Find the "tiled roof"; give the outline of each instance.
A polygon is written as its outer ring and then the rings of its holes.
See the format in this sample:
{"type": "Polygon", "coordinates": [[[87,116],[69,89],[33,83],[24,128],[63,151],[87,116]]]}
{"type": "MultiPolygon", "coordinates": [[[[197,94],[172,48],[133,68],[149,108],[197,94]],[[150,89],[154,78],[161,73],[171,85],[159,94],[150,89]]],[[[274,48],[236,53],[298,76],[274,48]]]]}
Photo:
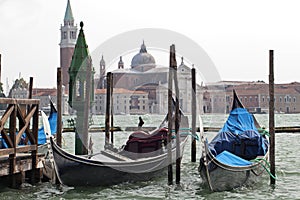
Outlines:
{"type": "Polygon", "coordinates": [[[32,92],[33,96],[55,96],[57,95],[57,91],[56,88],[33,88],[33,91],[32,92]]]}

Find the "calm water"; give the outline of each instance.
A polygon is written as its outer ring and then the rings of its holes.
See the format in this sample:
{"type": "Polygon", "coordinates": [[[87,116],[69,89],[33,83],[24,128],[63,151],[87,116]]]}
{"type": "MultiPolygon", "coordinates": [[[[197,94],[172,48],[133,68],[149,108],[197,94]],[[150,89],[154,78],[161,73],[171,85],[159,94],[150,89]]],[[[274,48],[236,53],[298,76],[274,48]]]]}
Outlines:
{"type": "MultiPolygon", "coordinates": [[[[300,188],[299,184],[300,178],[300,173],[299,169],[300,163],[299,149],[300,133],[276,133],[276,167],[278,179],[274,187],[269,186],[269,176],[264,177],[258,184],[251,187],[237,189],[232,191],[211,193],[208,189],[203,186],[197,170],[198,163],[190,163],[190,143],[187,144],[182,162],[182,166],[181,183],[180,187],[167,185],[167,175],[159,177],[153,180],[149,181],[134,183],[125,183],[109,187],[97,187],[93,188],[81,187],[76,188],[70,187],[60,187],[52,185],[49,183],[43,183],[33,186],[28,184],[24,184],[23,188],[18,190],[0,187],[0,199],[98,199],[231,199],[235,198],[242,199],[300,199],[300,188]]],[[[288,115],[278,114],[276,117],[276,126],[293,126],[300,125],[300,115],[288,115]]],[[[205,115],[203,118],[204,125],[209,126],[220,127],[227,118],[223,115],[205,115]]],[[[138,116],[115,116],[115,125],[123,127],[128,126],[136,126],[138,122],[138,116]]],[[[104,137],[103,133],[91,133],[94,144],[94,152],[100,150],[102,147],[104,137]]],[[[155,126],[160,122],[163,116],[144,115],[145,126],[155,126]]],[[[71,152],[74,150],[72,146],[74,135],[73,133],[64,133],[63,136],[64,147],[71,152]]],[[[119,132],[115,134],[115,142],[116,146],[122,145],[125,141],[129,133],[125,132],[119,132]]],[[[268,115],[257,115],[258,122],[268,128],[268,115]]],[[[94,122],[103,126],[104,122],[104,117],[98,116],[94,118],[94,122]]],[[[198,142],[197,151],[197,160],[200,156],[200,145],[198,142]]]]}

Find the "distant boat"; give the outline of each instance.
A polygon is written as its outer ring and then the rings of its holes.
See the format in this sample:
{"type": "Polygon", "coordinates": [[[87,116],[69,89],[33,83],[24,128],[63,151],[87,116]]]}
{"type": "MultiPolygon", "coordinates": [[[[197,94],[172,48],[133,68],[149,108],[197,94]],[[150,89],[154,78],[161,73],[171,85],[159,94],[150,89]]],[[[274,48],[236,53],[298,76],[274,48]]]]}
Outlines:
{"type": "MultiPolygon", "coordinates": [[[[149,134],[142,131],[136,131],[130,135],[125,145],[119,150],[112,148],[108,148],[96,154],[85,156],[79,156],[68,153],[56,145],[51,138],[51,143],[58,177],[63,184],[70,186],[103,186],[117,184],[119,183],[143,180],[147,180],[157,176],[163,173],[165,168],[170,164],[168,154],[167,147],[172,144],[172,163],[176,162],[176,143],[173,138],[170,145],[167,141],[168,128],[161,126],[149,134]]],[[[181,115],[180,126],[180,157],[182,157],[184,147],[188,138],[186,133],[189,132],[188,119],[185,115],[181,115]]]]}
{"type": "Polygon", "coordinates": [[[228,118],[223,127],[209,144],[202,134],[203,151],[200,161],[199,171],[205,185],[206,185],[213,191],[221,191],[230,190],[242,186],[251,185],[258,181],[265,170],[262,165],[264,165],[268,158],[268,152],[269,144],[265,135],[261,135],[258,130],[260,127],[258,123],[253,116],[245,109],[234,91],[234,96],[232,109],[228,118]]]}

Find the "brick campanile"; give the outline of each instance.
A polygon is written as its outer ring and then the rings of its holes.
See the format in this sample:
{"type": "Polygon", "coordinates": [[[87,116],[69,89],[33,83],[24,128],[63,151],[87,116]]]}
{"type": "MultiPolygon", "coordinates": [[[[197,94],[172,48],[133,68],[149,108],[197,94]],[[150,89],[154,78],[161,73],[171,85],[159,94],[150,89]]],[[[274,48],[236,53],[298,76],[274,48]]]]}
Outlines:
{"type": "Polygon", "coordinates": [[[70,66],[76,42],[77,36],[77,26],[74,26],[74,19],[70,3],[70,0],[68,0],[64,18],[64,25],[61,25],[60,32],[61,30],[61,40],[59,46],[60,44],[60,66],[62,69],[62,83],[65,87],[66,91],[68,91],[69,79],[69,75],[68,71],[70,66]]]}

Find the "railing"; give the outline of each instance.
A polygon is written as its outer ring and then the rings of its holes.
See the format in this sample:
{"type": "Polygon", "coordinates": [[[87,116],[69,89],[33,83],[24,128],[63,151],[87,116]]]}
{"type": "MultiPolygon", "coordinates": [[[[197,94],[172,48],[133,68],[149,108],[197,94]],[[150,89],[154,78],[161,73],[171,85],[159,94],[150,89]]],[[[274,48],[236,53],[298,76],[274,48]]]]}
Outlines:
{"type": "Polygon", "coordinates": [[[31,152],[32,162],[32,169],[36,168],[37,164],[37,146],[38,142],[39,104],[39,100],[35,99],[18,99],[4,98],[0,98],[0,104],[6,104],[7,108],[1,118],[0,123],[0,129],[2,138],[5,142],[9,148],[0,149],[0,156],[9,155],[10,163],[10,175],[15,173],[17,153],[31,152]],[[22,145],[20,143],[23,134],[25,138],[22,145]],[[10,125],[8,129],[5,128],[6,125],[10,125]],[[32,123],[32,125],[29,124],[32,123]]]}

